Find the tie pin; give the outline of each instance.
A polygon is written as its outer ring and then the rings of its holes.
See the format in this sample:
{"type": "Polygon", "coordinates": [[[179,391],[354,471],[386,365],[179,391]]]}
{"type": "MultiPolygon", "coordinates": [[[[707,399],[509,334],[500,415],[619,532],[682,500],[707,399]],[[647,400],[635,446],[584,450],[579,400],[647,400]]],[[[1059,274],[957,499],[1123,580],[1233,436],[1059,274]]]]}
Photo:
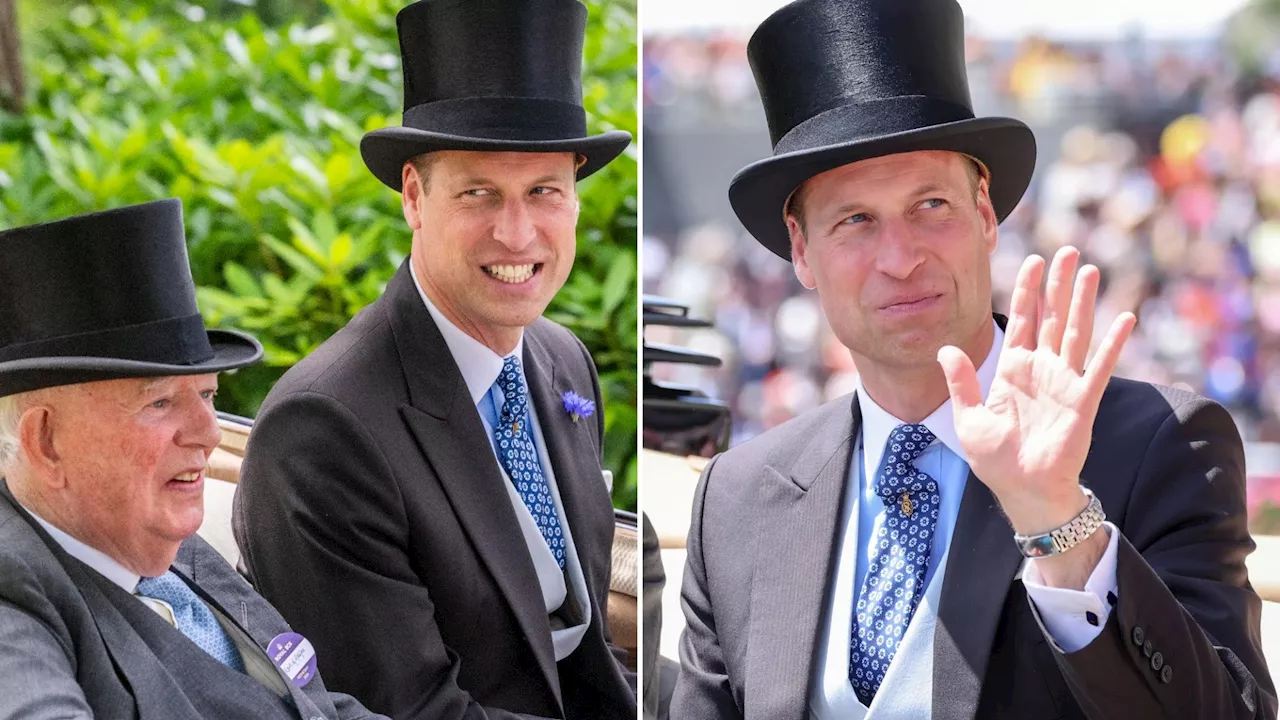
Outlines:
{"type": "Polygon", "coordinates": [[[904,492],[902,495],[900,504],[902,511],[908,518],[912,516],[914,510],[914,506],[910,498],[908,493],[904,492]]]}

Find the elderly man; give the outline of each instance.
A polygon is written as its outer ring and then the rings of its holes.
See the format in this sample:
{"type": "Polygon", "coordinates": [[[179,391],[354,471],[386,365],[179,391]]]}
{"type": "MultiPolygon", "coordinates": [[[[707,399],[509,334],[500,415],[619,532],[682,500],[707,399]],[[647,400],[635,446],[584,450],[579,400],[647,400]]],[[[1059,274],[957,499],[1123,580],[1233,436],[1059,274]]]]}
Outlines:
{"type": "Polygon", "coordinates": [[[614,514],[600,467],[603,430],[598,382],[591,357],[578,338],[540,315],[567,278],[576,252],[577,181],[605,165],[629,145],[627,132],[587,137],[580,79],[586,10],[577,0],[423,0],[400,11],[398,22],[405,80],[404,126],[373,131],[361,142],[364,159],[376,177],[402,194],[404,216],[413,234],[410,255],[380,299],[281,379],[264,404],[250,440],[235,512],[235,529],[252,581],[316,646],[326,678],[373,709],[407,720],[535,717],[604,720],[636,717],[635,680],[613,655],[605,623],[614,514]]]}
{"type": "Polygon", "coordinates": [[[1259,645],[1260,602],[1249,587],[1244,561],[1252,546],[1245,522],[1243,447],[1230,417],[1222,408],[1192,393],[1109,377],[1135,319],[1123,314],[1089,355],[1099,274],[1068,247],[1054,256],[1042,297],[1043,260],[1031,256],[1019,272],[1009,317],[992,316],[989,256],[997,244],[997,223],[1011,211],[1030,181],[1035,141],[1024,124],[1004,118],[973,118],[965,77],[962,14],[954,0],[801,0],[778,11],[761,25],[747,46],[774,142],[774,155],[739,172],[729,189],[733,208],[756,240],[793,263],[801,284],[816,290],[834,333],[853,354],[860,375],[857,390],[733,449],[709,464],[696,492],[682,600],[688,622],[681,644],[682,671],[671,714],[682,720],[848,718],[1274,718],[1277,700],[1259,645]]]}
{"type": "Polygon", "coordinates": [[[213,407],[218,372],[254,363],[263,353],[257,341],[238,332],[203,329],[187,262],[180,201],[169,200],[0,232],[0,504],[0,719],[135,718],[140,720],[376,718],[349,696],[328,693],[315,671],[314,650],[196,532],[202,522],[204,467],[221,437],[213,407]]]}

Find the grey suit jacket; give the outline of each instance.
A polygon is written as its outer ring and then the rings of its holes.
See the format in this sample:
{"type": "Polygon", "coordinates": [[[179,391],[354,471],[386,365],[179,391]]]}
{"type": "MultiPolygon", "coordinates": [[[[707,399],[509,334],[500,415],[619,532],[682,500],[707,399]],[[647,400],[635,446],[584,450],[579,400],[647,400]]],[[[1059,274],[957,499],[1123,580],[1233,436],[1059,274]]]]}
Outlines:
{"type": "Polygon", "coordinates": [[[234,530],[253,584],[318,647],[321,669],[334,687],[357,696],[366,706],[404,720],[535,717],[592,720],[631,720],[636,716],[635,681],[611,652],[605,621],[614,523],[611,499],[601,478],[602,414],[573,422],[562,406],[561,395],[570,389],[602,405],[595,368],[583,344],[565,329],[543,318],[525,330],[523,365],[590,596],[591,622],[576,651],[556,663],[549,621],[536,573],[487,435],[458,367],[415,287],[406,260],[381,297],[281,379],[267,398],[251,432],[234,511],[234,530]]]}
{"type": "MultiPolygon", "coordinates": [[[[1275,718],[1276,696],[1259,643],[1260,601],[1249,586],[1244,560],[1253,547],[1246,525],[1243,450],[1233,420],[1220,406],[1190,393],[1114,378],[1104,394],[1082,480],[1099,497],[1108,516],[1121,532],[1117,562],[1118,599],[1099,637],[1082,650],[1065,655],[1048,637],[1017,575],[1022,559],[991,492],[970,473],[963,495],[943,583],[934,641],[932,717],[941,720],[1120,718],[1275,718]]],[[[817,640],[834,566],[838,519],[860,416],[856,396],[844,396],[725,453],[706,467],[695,496],[682,600],[688,625],[680,644],[682,670],[672,707],[673,719],[805,720],[817,640]]]]}
{"type": "MultiPolygon", "coordinates": [[[[220,664],[134,597],[65,552],[14,499],[0,481],[0,719],[31,720],[94,717],[106,720],[285,720],[348,720],[377,718],[349,696],[328,692],[319,676],[300,689],[287,682],[288,697],[281,697],[260,682],[220,664]]],[[[209,546],[196,535],[183,543],[173,567],[210,606],[220,611],[264,649],[277,634],[291,631],[286,622],[209,546]]]]}

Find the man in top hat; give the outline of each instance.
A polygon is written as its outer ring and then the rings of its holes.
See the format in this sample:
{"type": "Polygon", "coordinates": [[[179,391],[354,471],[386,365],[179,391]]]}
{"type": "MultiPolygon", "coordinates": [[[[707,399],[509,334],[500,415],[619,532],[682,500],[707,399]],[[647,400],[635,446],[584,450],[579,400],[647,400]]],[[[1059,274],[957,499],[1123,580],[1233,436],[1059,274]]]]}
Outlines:
{"type": "Polygon", "coordinates": [[[792,261],[801,283],[817,292],[833,331],[854,355],[860,379],[856,390],[719,456],[708,465],[695,495],[682,600],[687,620],[672,716],[682,720],[850,718],[1274,718],[1277,698],[1259,645],[1260,602],[1249,586],[1244,560],[1253,547],[1246,525],[1243,452],[1233,420],[1220,406],[1188,392],[1110,377],[1135,319],[1119,317],[1089,356],[1099,272],[1067,247],[1054,256],[1042,297],[1043,259],[1029,257],[1017,278],[1009,318],[991,315],[989,255],[997,244],[997,227],[1026,189],[1035,159],[1033,134],[1018,120],[973,117],[965,74],[962,11],[954,0],[799,0],[766,19],[748,43],[748,53],[768,118],[775,154],[742,170],[730,184],[730,201],[747,230],[767,248],[792,261]]]}
{"type": "Polygon", "coordinates": [[[580,81],[586,8],[576,0],[423,0],[399,12],[398,23],[405,80],[404,126],[370,132],[360,144],[369,170],[402,195],[404,215],[413,233],[411,254],[377,301],[280,380],[264,404],[251,435],[235,512],[236,536],[254,584],[315,644],[329,682],[377,710],[402,719],[505,718],[635,718],[635,680],[612,653],[605,621],[614,520],[609,493],[601,475],[601,395],[592,359],[578,338],[540,315],[565,281],[574,259],[578,200],[574,182],[603,167],[630,143],[625,131],[587,136],[580,81]]]}
{"type": "Polygon", "coordinates": [[[167,200],[0,232],[0,554],[0,718],[29,720],[88,717],[145,720],[374,718],[351,697],[327,692],[314,667],[314,652],[219,554],[195,534],[203,518],[204,467],[221,437],[213,407],[218,372],[254,363],[263,352],[255,339],[235,331],[205,329],[196,306],[178,200],[167,200]]]}

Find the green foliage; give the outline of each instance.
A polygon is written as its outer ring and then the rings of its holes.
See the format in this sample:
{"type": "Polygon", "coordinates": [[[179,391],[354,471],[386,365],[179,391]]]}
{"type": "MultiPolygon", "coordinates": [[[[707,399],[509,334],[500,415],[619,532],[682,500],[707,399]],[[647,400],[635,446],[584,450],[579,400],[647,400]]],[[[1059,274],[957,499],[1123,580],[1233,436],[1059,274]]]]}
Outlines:
{"type": "MultiPolygon", "coordinates": [[[[252,331],[268,350],[265,364],[222,377],[219,408],[251,417],[282,372],[310,352],[377,296],[409,250],[410,233],[403,223],[398,196],[371,176],[359,156],[358,141],[367,130],[399,124],[402,98],[395,16],[404,0],[274,0],[266,14],[183,3],[145,3],[134,1],[69,6],[45,15],[34,1],[22,6],[24,25],[41,31],[23,34],[30,95],[25,117],[0,115],[0,228],[168,197],[183,200],[192,268],[207,323],[252,331]]],[[[592,352],[599,369],[606,407],[606,466],[616,474],[615,505],[636,508],[636,154],[635,147],[579,186],[582,202],[575,269],[547,314],[575,331],[592,352]]],[[[634,1],[589,0],[584,97],[593,132],[622,128],[636,134],[636,17],[634,1]]]]}

